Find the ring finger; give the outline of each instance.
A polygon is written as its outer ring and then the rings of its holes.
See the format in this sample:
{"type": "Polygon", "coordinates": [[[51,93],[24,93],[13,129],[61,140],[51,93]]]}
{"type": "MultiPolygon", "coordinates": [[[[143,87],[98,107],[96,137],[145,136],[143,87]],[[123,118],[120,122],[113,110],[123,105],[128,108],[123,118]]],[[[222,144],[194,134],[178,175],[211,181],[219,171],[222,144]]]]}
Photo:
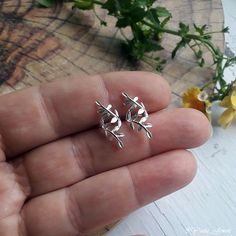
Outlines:
{"type": "Polygon", "coordinates": [[[138,132],[134,133],[129,127],[124,125],[124,131],[126,135],[125,148],[119,149],[109,141],[96,129],[85,132],[56,141],[35,149],[13,162],[16,169],[16,173],[21,176],[25,176],[29,181],[31,191],[31,196],[42,194],[73,184],[86,178],[99,173],[122,166],[133,163],[170,150],[192,148],[198,146],[203,143],[208,139],[210,132],[210,128],[209,123],[203,114],[195,110],[187,109],[173,109],[169,110],[165,110],[151,114],[150,121],[153,125],[152,131],[153,135],[153,139],[149,141],[143,132],[138,132]]]}

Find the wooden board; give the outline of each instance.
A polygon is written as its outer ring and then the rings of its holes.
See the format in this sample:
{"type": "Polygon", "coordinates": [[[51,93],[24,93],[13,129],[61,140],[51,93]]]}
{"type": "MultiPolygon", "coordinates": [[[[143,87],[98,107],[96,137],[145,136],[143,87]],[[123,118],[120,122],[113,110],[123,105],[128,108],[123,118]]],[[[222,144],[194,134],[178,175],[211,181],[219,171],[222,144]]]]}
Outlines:
{"type": "MultiPolygon", "coordinates": [[[[109,22],[109,27],[101,27],[92,14],[88,13],[83,13],[77,10],[72,11],[70,5],[65,6],[56,10],[37,8],[34,1],[24,0],[4,0],[0,2],[0,48],[0,94],[8,93],[18,89],[35,85],[60,78],[67,78],[73,74],[83,75],[100,73],[121,70],[146,70],[153,71],[152,67],[144,63],[135,66],[131,65],[120,52],[120,45],[122,38],[120,34],[114,26],[114,18],[106,16],[106,11],[98,11],[101,17],[109,22]]],[[[163,72],[163,76],[168,80],[172,87],[173,95],[173,104],[177,105],[180,101],[179,97],[184,90],[191,85],[199,85],[211,77],[211,71],[206,69],[200,69],[196,66],[195,59],[190,50],[182,50],[173,62],[170,58],[170,53],[179,39],[165,35],[162,43],[166,50],[160,54],[169,61],[163,72]]],[[[175,28],[180,20],[185,23],[207,24],[212,31],[219,30],[223,28],[223,14],[221,0],[158,0],[159,4],[167,7],[173,13],[173,19],[170,26],[175,28]]],[[[214,41],[221,48],[223,48],[223,35],[219,34],[214,37],[214,41]]]]}
{"type": "MultiPolygon", "coordinates": [[[[72,11],[70,6],[54,10],[35,7],[35,3],[27,0],[4,0],[0,2],[0,76],[0,94],[7,93],[18,89],[61,78],[67,77],[72,74],[93,74],[111,71],[124,70],[152,70],[151,67],[144,63],[134,67],[120,54],[120,49],[121,35],[114,26],[114,21],[112,17],[107,17],[104,11],[99,12],[102,18],[106,19],[109,23],[109,27],[101,27],[90,13],[85,14],[77,10],[72,11]]],[[[159,0],[160,4],[166,6],[173,14],[173,19],[170,26],[175,27],[180,20],[186,23],[208,24],[210,30],[220,30],[223,26],[223,19],[222,6],[220,0],[179,0],[175,1],[169,0],[159,0]]],[[[180,94],[187,85],[194,83],[199,84],[210,76],[210,72],[205,73],[205,70],[200,70],[196,67],[195,60],[192,54],[189,50],[183,50],[173,62],[170,58],[170,53],[178,39],[173,37],[165,36],[163,43],[166,50],[160,54],[164,57],[168,59],[168,64],[164,69],[163,74],[170,83],[175,93],[180,94]]],[[[213,40],[222,48],[223,46],[223,35],[219,34],[213,40]]]]}

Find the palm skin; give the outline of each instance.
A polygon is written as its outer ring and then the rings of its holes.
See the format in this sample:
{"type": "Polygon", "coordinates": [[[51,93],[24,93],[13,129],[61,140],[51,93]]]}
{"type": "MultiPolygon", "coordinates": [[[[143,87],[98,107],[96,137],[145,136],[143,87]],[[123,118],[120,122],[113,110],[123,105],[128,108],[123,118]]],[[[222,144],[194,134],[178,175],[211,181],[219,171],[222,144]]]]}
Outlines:
{"type": "Polygon", "coordinates": [[[97,76],[76,78],[69,80],[63,80],[31,88],[7,95],[1,96],[0,117],[1,149],[0,158],[0,236],[66,236],[85,235],[119,219],[136,209],[154,200],[158,199],[179,189],[189,183],[195,175],[196,169],[196,162],[191,153],[185,150],[202,144],[208,139],[210,132],[210,126],[205,116],[195,110],[187,109],[165,109],[170,101],[170,90],[165,80],[156,75],[145,72],[116,72],[97,76]],[[126,92],[131,96],[138,96],[145,105],[150,115],[149,120],[153,125],[152,131],[153,137],[151,141],[147,139],[144,132],[133,132],[125,122],[121,129],[126,135],[124,140],[125,148],[119,149],[114,143],[107,140],[99,131],[97,126],[99,118],[96,112],[96,99],[105,105],[112,104],[119,112],[123,118],[126,111],[122,103],[121,92],[126,92]]]}

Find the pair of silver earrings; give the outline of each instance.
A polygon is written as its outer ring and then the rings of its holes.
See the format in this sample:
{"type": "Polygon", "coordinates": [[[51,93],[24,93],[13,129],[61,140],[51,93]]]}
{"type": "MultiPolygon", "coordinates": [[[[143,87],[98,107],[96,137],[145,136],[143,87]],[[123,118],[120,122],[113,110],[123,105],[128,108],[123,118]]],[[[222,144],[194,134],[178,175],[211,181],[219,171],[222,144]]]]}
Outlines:
{"type": "MultiPolygon", "coordinates": [[[[107,137],[116,140],[119,147],[123,148],[124,145],[122,139],[125,135],[119,131],[122,125],[122,122],[118,112],[115,108],[113,112],[112,109],[111,111],[112,105],[110,104],[106,107],[99,102],[100,101],[95,101],[98,106],[98,113],[100,113],[101,117],[100,121],[100,125],[104,132],[107,137]]],[[[130,125],[130,127],[134,130],[136,125],[138,127],[138,131],[143,130],[145,131],[148,138],[150,139],[152,138],[152,134],[149,129],[149,128],[153,127],[151,123],[145,123],[147,120],[149,115],[143,103],[142,102],[138,102],[138,97],[131,98],[127,93],[122,93],[125,99],[124,105],[128,106],[128,109],[126,115],[126,120],[130,125]]]]}

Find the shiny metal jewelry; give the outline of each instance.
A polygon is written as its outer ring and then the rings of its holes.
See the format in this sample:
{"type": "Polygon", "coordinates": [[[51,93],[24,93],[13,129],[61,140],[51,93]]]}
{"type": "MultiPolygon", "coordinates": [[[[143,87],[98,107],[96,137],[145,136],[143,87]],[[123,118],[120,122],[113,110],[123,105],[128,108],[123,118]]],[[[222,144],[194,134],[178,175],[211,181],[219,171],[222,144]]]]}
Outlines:
{"type": "Polygon", "coordinates": [[[138,131],[139,131],[143,129],[146,133],[147,137],[150,139],[152,138],[152,134],[149,129],[150,127],[151,129],[152,125],[151,123],[144,123],[147,121],[148,117],[149,116],[143,103],[141,101],[139,104],[138,99],[138,97],[134,97],[133,99],[126,93],[122,93],[122,94],[125,98],[125,105],[129,106],[129,108],[126,114],[126,121],[130,123],[130,127],[134,130],[135,129],[135,125],[138,126],[138,131]]]}
{"type": "Polygon", "coordinates": [[[123,146],[122,138],[124,137],[124,134],[118,132],[122,125],[122,123],[117,110],[114,110],[114,112],[111,111],[112,105],[109,104],[107,107],[103,106],[100,102],[96,101],[96,103],[98,106],[98,113],[100,113],[101,117],[100,121],[100,125],[104,132],[106,136],[110,139],[115,139],[117,142],[119,147],[122,148],[123,148],[124,144],[123,146]]]}

